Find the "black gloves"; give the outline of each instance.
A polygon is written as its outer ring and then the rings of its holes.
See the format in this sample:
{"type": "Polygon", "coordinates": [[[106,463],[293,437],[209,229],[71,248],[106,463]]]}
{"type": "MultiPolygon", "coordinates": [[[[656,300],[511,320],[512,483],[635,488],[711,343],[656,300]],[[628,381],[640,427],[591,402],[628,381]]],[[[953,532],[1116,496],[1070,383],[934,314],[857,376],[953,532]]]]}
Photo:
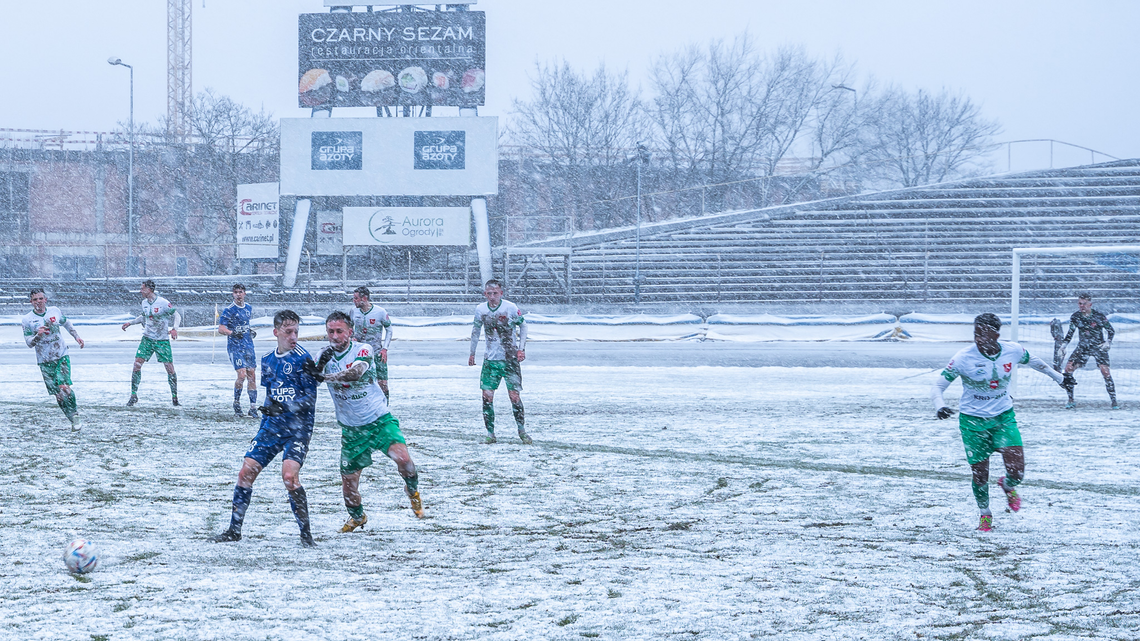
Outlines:
{"type": "Polygon", "coordinates": [[[1074,376],[1070,373],[1063,374],[1063,379],[1060,386],[1068,391],[1073,391],[1077,383],[1074,376]]]}
{"type": "Polygon", "coordinates": [[[936,415],[938,419],[946,419],[951,417],[955,414],[955,410],[948,407],[943,407],[938,409],[936,415]]]}
{"type": "Polygon", "coordinates": [[[334,350],[330,347],[326,347],[322,352],[316,364],[318,370],[323,371],[326,365],[331,361],[334,356],[334,350]]]}
{"type": "Polygon", "coordinates": [[[268,399],[270,404],[259,407],[258,409],[263,415],[271,417],[278,417],[282,415],[286,412],[286,406],[271,397],[268,399]]]}
{"type": "MultiPolygon", "coordinates": [[[[325,378],[322,373],[323,367],[313,363],[312,359],[306,359],[303,363],[302,368],[303,372],[311,377],[318,382],[324,382],[325,378]]],[[[321,360],[324,360],[323,355],[321,360]]]]}

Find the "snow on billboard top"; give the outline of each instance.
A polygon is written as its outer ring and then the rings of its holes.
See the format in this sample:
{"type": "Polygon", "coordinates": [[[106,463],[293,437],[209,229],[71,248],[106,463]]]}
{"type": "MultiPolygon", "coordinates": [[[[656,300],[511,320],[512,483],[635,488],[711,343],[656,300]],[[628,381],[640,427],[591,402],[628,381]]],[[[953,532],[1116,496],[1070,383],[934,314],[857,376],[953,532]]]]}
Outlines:
{"type": "Polygon", "coordinates": [[[377,106],[443,106],[476,107],[485,104],[485,13],[470,11],[415,11],[411,12],[341,12],[301,14],[299,18],[299,106],[309,108],[377,106]]]}

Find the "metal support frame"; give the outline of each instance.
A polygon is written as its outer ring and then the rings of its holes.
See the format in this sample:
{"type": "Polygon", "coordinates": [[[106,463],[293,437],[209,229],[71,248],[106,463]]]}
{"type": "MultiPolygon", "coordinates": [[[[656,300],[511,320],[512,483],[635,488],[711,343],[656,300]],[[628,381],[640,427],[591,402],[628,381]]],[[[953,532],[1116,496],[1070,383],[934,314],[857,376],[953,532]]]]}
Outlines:
{"type": "Polygon", "coordinates": [[[192,75],[192,0],[167,0],[167,134],[175,142],[186,142],[190,134],[190,116],[193,102],[192,75]]]}
{"type": "Polygon", "coordinates": [[[572,265],[573,247],[550,248],[536,247],[516,247],[504,249],[503,274],[504,287],[509,290],[511,281],[510,270],[510,258],[512,254],[525,256],[523,269],[516,278],[520,281],[523,279],[536,259],[546,270],[565,295],[567,304],[572,302],[573,283],[572,278],[572,265]],[[560,277],[553,265],[547,260],[547,256],[562,256],[564,260],[564,275],[560,277]]]}

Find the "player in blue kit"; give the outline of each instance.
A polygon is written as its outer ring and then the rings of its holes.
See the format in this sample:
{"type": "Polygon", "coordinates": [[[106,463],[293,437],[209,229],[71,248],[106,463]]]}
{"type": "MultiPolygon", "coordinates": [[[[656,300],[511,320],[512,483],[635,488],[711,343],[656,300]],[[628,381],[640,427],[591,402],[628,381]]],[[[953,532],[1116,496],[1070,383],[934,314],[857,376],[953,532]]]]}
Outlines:
{"type": "Polygon", "coordinates": [[[306,493],[300,482],[299,473],[306,456],[314,425],[317,382],[310,373],[317,367],[310,356],[297,342],[300,318],[294,311],[284,310],[275,314],[273,334],[277,339],[277,348],[261,359],[262,383],[267,389],[265,402],[259,410],[264,414],[260,428],[245,456],[233,494],[230,528],[211,538],[215,542],[240,541],[244,515],[250,503],[253,484],[261,470],[281,452],[282,456],[282,479],[288,492],[291,507],[299,527],[302,545],[314,548],[316,544],[311,534],[306,493]]]}
{"type": "Polygon", "coordinates": [[[222,311],[219,320],[218,332],[227,337],[227,352],[237,374],[234,390],[233,410],[237,418],[243,417],[241,406],[241,392],[245,381],[250,403],[249,416],[257,419],[258,413],[256,407],[258,394],[256,380],[256,358],[253,340],[256,334],[250,327],[253,310],[252,305],[245,302],[246,291],[243,284],[237,283],[232,288],[233,302],[222,311]]]}

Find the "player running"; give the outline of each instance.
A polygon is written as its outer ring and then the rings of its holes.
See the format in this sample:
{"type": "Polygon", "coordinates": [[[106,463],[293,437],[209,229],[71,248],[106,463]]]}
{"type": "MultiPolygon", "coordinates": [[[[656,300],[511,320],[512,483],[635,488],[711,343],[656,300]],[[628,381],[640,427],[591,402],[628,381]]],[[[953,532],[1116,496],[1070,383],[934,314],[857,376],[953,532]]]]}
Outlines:
{"type": "MultiPolygon", "coordinates": [[[[1109,355],[1115,330],[1104,314],[1092,308],[1092,298],[1090,294],[1083,293],[1078,296],[1078,311],[1071,314],[1069,329],[1062,342],[1062,349],[1068,345],[1075,331],[1079,331],[1078,345],[1069,358],[1064,369],[1064,374],[1069,374],[1085,365],[1093,357],[1105,381],[1105,386],[1110,398],[1112,409],[1120,409],[1116,396],[1114,382],[1111,375],[1109,363],[1109,355]]],[[[1068,390],[1068,401],[1064,408],[1072,410],[1075,406],[1073,390],[1070,386],[1068,390]]]]}
{"type": "Polygon", "coordinates": [[[274,316],[274,335],[277,339],[277,348],[261,359],[262,381],[267,393],[264,404],[260,409],[263,414],[260,427],[244,459],[233,494],[230,526],[210,539],[215,542],[239,541],[245,513],[250,503],[253,485],[261,470],[281,452],[282,456],[282,479],[288,494],[291,508],[300,529],[301,544],[306,547],[316,547],[311,531],[306,492],[300,481],[299,472],[305,460],[314,425],[317,382],[312,376],[315,366],[309,354],[297,344],[300,318],[294,311],[282,310],[274,316]]]}
{"type": "Polygon", "coordinates": [[[174,368],[170,340],[177,339],[177,331],[182,317],[169,301],[157,295],[154,281],[148,279],[141,284],[140,293],[144,298],[141,315],[121,325],[124,332],[130,325],[142,324],[144,333],[137,351],[133,367],[131,383],[131,394],[126,406],[134,406],[138,401],[137,392],[141,379],[141,371],[143,363],[149,360],[152,355],[157,355],[157,360],[164,365],[167,372],[173,406],[180,406],[177,394],[177,377],[174,368]]]}
{"type": "Polygon", "coordinates": [[[337,421],[342,430],[340,468],[344,501],[349,517],[340,531],[349,532],[366,525],[368,518],[363,508],[359,485],[362,470],[372,464],[372,452],[382,452],[396,463],[414,514],[419,518],[425,517],[418,488],[418,475],[397,420],[389,411],[386,399],[376,381],[376,368],[370,344],[353,341],[350,316],[335,310],[326,319],[327,336],[330,344],[321,354],[317,364],[310,369],[315,378],[326,383],[334,404],[337,421]]]}
{"type": "Polygon", "coordinates": [[[520,363],[525,360],[526,328],[523,312],[513,303],[503,299],[503,285],[498,279],[491,279],[485,284],[484,295],[487,301],[476,308],[470,342],[469,366],[474,366],[481,328],[485,333],[486,343],[480,381],[484,422],[488,434],[483,441],[489,445],[497,442],[494,431],[494,395],[501,381],[505,380],[520,438],[524,444],[531,444],[532,440],[526,432],[524,408],[521,400],[522,380],[520,363]]]}
{"type": "Polygon", "coordinates": [[[22,320],[23,335],[29,348],[34,348],[41,373],[49,394],[55,396],[57,403],[76,431],[81,427],[75,395],[71,387],[71,366],[67,345],[59,327],[64,327],[82,349],[85,345],[70,321],[56,306],[48,307],[46,296],[42,288],[35,288],[29,293],[32,310],[22,320]]]}
{"type": "Polygon", "coordinates": [[[389,400],[388,373],[388,351],[393,335],[391,327],[392,323],[386,311],[370,302],[370,292],[367,287],[362,286],[355,289],[353,296],[354,308],[350,314],[353,332],[353,340],[370,344],[375,360],[377,376],[377,383],[384,393],[385,399],[389,400]]]}
{"type": "Polygon", "coordinates": [[[241,397],[243,381],[247,381],[246,386],[250,403],[249,416],[257,419],[258,413],[256,407],[258,394],[256,380],[256,358],[253,340],[257,333],[249,327],[253,311],[252,305],[245,303],[246,290],[243,284],[237,283],[232,286],[233,302],[222,311],[219,320],[218,332],[227,337],[227,352],[237,373],[234,391],[233,409],[236,417],[242,418],[241,397]]]}
{"type": "Polygon", "coordinates": [[[989,459],[994,450],[1001,453],[1007,474],[997,481],[1006,495],[1009,509],[1016,513],[1020,508],[1020,497],[1014,488],[1022,482],[1024,471],[1024,451],[1008,389],[1015,365],[1024,364],[1047,375],[1066,387],[1072,376],[1058,373],[1042,360],[1032,356],[1016,342],[999,342],[1001,322],[995,314],[983,313],[974,319],[974,345],[958,351],[932,386],[931,395],[938,419],[950,418],[955,412],[944,404],[943,393],[956,378],[961,377],[963,388],[959,404],[959,426],[968,461],[972,470],[972,487],[974,496],[981,513],[978,531],[992,531],[992,513],[989,507],[989,459]]]}

